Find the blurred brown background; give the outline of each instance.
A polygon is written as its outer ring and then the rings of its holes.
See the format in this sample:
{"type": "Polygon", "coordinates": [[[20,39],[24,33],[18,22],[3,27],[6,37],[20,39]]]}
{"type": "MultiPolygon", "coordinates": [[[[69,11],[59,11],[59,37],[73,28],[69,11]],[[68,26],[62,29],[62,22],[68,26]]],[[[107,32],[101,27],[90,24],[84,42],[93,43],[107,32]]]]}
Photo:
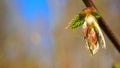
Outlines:
{"type": "MultiPolygon", "coordinates": [[[[25,0],[20,3],[19,1],[21,0],[0,0],[0,68],[111,68],[113,63],[113,62],[118,61],[120,62],[120,54],[113,45],[106,35],[104,33],[107,48],[105,49],[100,49],[98,53],[94,56],[90,56],[87,51],[85,47],[85,43],[81,29],[81,27],[72,30],[70,29],[65,29],[65,28],[73,17],[82,10],[85,6],[82,0],[31,0],[26,0],[26,1],[23,7],[26,6],[30,7],[34,7],[30,5],[37,5],[34,1],[39,2],[37,6],[42,6],[44,7],[37,8],[40,9],[38,13],[34,14],[33,13],[34,17],[30,16],[32,17],[28,20],[18,12],[21,10],[25,10],[28,8],[27,7],[23,9],[18,10],[25,0]],[[44,6],[47,5],[47,10],[46,8],[43,12],[41,11],[45,8],[44,6]],[[32,2],[27,2],[27,1],[31,1],[32,2]],[[49,13],[46,15],[44,14],[49,13]],[[46,3],[45,4],[45,5],[42,4],[46,3]]],[[[93,0],[93,1],[103,17],[104,17],[110,27],[117,37],[120,38],[120,0],[93,0]]],[[[31,8],[26,14],[35,9],[31,8]]]]}

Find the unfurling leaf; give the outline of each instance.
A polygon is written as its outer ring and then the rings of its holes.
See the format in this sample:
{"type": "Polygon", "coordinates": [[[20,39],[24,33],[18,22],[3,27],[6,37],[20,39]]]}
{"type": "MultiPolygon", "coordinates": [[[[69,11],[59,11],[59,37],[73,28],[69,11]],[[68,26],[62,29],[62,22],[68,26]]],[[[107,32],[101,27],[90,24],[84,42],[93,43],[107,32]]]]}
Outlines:
{"type": "Polygon", "coordinates": [[[76,28],[80,26],[84,23],[86,15],[87,14],[91,14],[97,19],[101,16],[99,14],[93,7],[89,7],[84,9],[80,12],[80,13],[75,16],[67,27],[69,29],[71,29],[76,28]]]}
{"type": "Polygon", "coordinates": [[[80,26],[84,23],[86,14],[77,14],[72,20],[68,26],[66,27],[71,29],[76,28],[80,26]]]}
{"type": "Polygon", "coordinates": [[[88,8],[83,9],[80,13],[75,16],[67,27],[68,28],[72,29],[75,28],[76,28],[82,25],[82,29],[85,41],[86,41],[86,47],[88,51],[91,55],[93,55],[97,53],[100,47],[100,46],[104,48],[106,47],[105,42],[105,40],[102,33],[97,21],[98,18],[100,18],[100,14],[92,7],[88,7],[88,8]]]}
{"type": "Polygon", "coordinates": [[[100,18],[100,14],[95,10],[92,10],[91,13],[96,19],[100,18]]]}

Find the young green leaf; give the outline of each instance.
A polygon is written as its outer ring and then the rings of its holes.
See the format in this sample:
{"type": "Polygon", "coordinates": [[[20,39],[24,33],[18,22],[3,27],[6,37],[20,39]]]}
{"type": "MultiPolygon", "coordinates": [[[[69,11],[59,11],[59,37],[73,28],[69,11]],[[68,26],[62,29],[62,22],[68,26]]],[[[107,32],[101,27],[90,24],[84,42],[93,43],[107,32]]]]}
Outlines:
{"type": "Polygon", "coordinates": [[[67,27],[69,29],[71,29],[76,28],[80,26],[84,23],[86,14],[79,14],[81,13],[78,14],[75,16],[67,27]]]}
{"type": "Polygon", "coordinates": [[[95,11],[97,10],[92,10],[91,13],[96,19],[100,18],[100,16],[99,12],[95,11]]]}

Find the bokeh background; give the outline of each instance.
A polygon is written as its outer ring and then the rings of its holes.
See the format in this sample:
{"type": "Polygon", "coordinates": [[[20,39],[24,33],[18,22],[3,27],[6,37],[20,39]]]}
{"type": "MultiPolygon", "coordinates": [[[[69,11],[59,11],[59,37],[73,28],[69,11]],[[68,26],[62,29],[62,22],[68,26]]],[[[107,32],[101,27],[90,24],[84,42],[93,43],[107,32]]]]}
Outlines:
{"type": "MultiPolygon", "coordinates": [[[[120,54],[113,45],[104,33],[107,47],[106,49],[100,49],[98,53],[94,56],[90,56],[87,51],[85,47],[85,43],[81,29],[81,27],[72,30],[66,29],[65,28],[73,17],[82,10],[85,6],[82,1],[83,0],[0,0],[0,68],[111,68],[115,61],[120,62],[120,54]]],[[[102,15],[108,23],[112,30],[119,39],[120,37],[120,0],[93,0],[93,1],[102,15]]]]}

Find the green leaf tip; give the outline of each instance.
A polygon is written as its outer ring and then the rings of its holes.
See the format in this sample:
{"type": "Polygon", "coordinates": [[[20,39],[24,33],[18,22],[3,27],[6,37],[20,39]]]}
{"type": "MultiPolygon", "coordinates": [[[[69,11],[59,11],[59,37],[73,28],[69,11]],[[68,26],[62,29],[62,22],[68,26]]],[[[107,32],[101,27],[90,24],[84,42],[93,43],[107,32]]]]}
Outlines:
{"type": "Polygon", "coordinates": [[[100,15],[98,11],[94,10],[92,10],[91,13],[96,19],[100,18],[100,15]]]}
{"type": "Polygon", "coordinates": [[[76,28],[80,26],[84,23],[86,14],[79,14],[81,13],[78,14],[74,17],[70,23],[66,28],[71,29],[72,29],[76,28]]]}

